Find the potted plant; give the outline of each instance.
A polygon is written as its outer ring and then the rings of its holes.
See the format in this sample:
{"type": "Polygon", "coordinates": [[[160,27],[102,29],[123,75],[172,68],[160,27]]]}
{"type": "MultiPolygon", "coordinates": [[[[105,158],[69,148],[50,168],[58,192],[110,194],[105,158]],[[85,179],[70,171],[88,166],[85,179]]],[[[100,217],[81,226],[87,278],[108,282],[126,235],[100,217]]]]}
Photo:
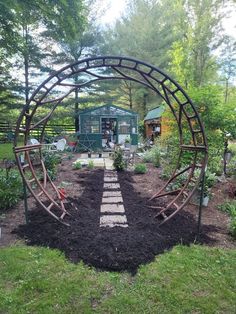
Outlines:
{"type": "Polygon", "coordinates": [[[70,146],[71,151],[74,151],[77,144],[77,137],[76,133],[72,133],[74,134],[70,134],[67,139],[68,143],[69,148],[70,146]]]}
{"type": "MultiPolygon", "coordinates": [[[[211,173],[208,171],[207,170],[205,177],[205,183],[203,189],[203,196],[202,205],[207,208],[209,200],[212,194],[211,195],[211,190],[215,183],[216,183],[217,179],[215,173],[211,173]]],[[[200,188],[199,190],[198,197],[200,203],[200,188]]]]}
{"type": "Polygon", "coordinates": [[[66,196],[66,194],[64,182],[60,182],[62,183],[58,186],[59,197],[61,201],[64,201],[66,196]]]}

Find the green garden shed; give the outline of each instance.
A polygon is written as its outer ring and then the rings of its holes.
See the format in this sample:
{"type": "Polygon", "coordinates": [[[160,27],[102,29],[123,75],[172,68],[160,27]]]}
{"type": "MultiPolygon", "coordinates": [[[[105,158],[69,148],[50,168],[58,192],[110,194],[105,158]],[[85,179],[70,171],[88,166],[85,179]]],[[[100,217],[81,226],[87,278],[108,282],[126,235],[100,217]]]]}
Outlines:
{"type": "Polygon", "coordinates": [[[103,106],[90,109],[83,110],[79,115],[79,131],[78,133],[80,146],[88,149],[89,150],[104,149],[115,146],[115,144],[122,144],[128,141],[133,145],[138,145],[138,114],[132,111],[113,105],[103,105],[103,106]]]}

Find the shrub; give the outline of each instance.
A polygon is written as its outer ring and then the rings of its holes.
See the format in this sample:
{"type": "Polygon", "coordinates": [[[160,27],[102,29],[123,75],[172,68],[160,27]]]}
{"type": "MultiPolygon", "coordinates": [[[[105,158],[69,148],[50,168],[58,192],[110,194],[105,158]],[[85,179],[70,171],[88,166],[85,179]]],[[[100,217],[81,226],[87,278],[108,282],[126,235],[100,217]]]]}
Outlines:
{"type": "Polygon", "coordinates": [[[235,176],[236,178],[236,156],[233,156],[227,165],[227,175],[231,176],[235,176]]]}
{"type": "Polygon", "coordinates": [[[43,155],[43,158],[45,166],[47,170],[48,174],[52,181],[56,179],[57,171],[57,166],[61,161],[61,156],[52,152],[48,151],[50,152],[45,151],[43,155]]]}
{"type": "Polygon", "coordinates": [[[160,154],[160,150],[159,146],[155,145],[150,149],[150,150],[145,153],[143,157],[143,161],[147,163],[153,163],[154,166],[159,167],[160,165],[160,159],[161,155],[160,154]]]}
{"type": "Polygon", "coordinates": [[[0,209],[5,210],[15,205],[23,195],[22,186],[22,180],[18,171],[14,170],[10,170],[0,169],[0,209]]]}
{"type": "Polygon", "coordinates": [[[123,156],[122,150],[119,148],[115,150],[114,155],[114,161],[113,163],[114,167],[117,171],[121,171],[125,169],[125,162],[123,156]]]}
{"type": "MultiPolygon", "coordinates": [[[[188,177],[188,172],[184,172],[175,179],[170,183],[168,189],[172,191],[174,191],[174,190],[182,188],[182,187],[185,183],[188,177]]],[[[184,169],[180,169],[179,172],[182,170],[184,169]]]]}
{"type": "Polygon", "coordinates": [[[233,217],[232,218],[230,225],[230,232],[235,239],[236,239],[236,215],[233,217]]]}
{"type": "Polygon", "coordinates": [[[218,208],[224,212],[228,213],[229,214],[231,218],[230,227],[230,232],[235,239],[236,239],[236,200],[232,200],[234,201],[227,201],[224,203],[218,206],[218,208]]]}
{"type": "Polygon", "coordinates": [[[228,148],[228,150],[233,154],[231,155],[236,156],[236,144],[234,143],[229,143],[228,148]]]}
{"type": "Polygon", "coordinates": [[[80,161],[77,161],[73,163],[73,169],[74,169],[78,170],[82,168],[82,165],[80,161]]]}
{"type": "Polygon", "coordinates": [[[135,173],[139,174],[143,174],[147,172],[147,168],[145,164],[139,163],[140,164],[136,164],[134,170],[135,173]]]}
{"type": "Polygon", "coordinates": [[[146,151],[143,157],[143,161],[146,163],[152,163],[152,154],[151,150],[147,150],[149,151],[146,151]]]}
{"type": "Polygon", "coordinates": [[[88,169],[92,170],[94,167],[94,163],[91,159],[91,161],[89,161],[87,168],[88,166],[88,169]]]}

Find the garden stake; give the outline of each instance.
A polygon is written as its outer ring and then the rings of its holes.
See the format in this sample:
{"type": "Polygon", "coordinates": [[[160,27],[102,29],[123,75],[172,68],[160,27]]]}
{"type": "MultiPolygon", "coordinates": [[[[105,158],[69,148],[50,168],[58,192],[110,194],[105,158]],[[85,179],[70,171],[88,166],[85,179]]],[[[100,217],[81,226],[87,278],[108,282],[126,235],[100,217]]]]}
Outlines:
{"type": "Polygon", "coordinates": [[[205,170],[204,172],[201,183],[200,201],[199,206],[198,223],[197,230],[197,240],[199,240],[201,228],[201,222],[203,201],[204,193],[205,177],[205,170]]]}
{"type": "MultiPolygon", "coordinates": [[[[28,209],[27,192],[27,188],[24,178],[22,178],[23,189],[24,205],[24,212],[26,224],[30,223],[29,222],[28,213],[28,209]]],[[[22,155],[24,154],[20,155],[20,161],[22,168],[24,165],[24,155],[22,155]]],[[[23,171],[24,173],[24,168],[23,171]]]]}
{"type": "Polygon", "coordinates": [[[30,223],[29,222],[28,212],[28,208],[27,193],[27,189],[26,185],[24,181],[24,178],[23,180],[23,187],[24,203],[24,209],[25,209],[24,211],[26,224],[30,223]]]}

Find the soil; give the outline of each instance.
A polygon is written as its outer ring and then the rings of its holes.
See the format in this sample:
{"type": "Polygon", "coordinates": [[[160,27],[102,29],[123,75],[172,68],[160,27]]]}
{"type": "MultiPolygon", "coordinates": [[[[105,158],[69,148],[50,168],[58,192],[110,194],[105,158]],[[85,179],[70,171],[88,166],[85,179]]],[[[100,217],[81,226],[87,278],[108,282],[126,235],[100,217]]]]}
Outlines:
{"type": "MultiPolygon", "coordinates": [[[[118,174],[129,228],[116,227],[112,228],[99,228],[100,208],[103,190],[104,169],[84,170],[72,170],[72,160],[64,160],[60,167],[56,184],[65,181],[71,183],[66,188],[69,202],[73,202],[75,207],[69,209],[72,216],[66,219],[70,226],[64,226],[50,216],[36,204],[32,197],[27,198],[30,210],[28,226],[24,221],[24,206],[23,202],[0,218],[0,224],[2,228],[2,238],[0,238],[0,247],[9,245],[18,241],[23,241],[30,245],[44,246],[61,250],[70,261],[77,262],[82,261],[99,269],[114,270],[118,271],[125,270],[135,273],[139,265],[152,261],[156,255],[160,254],[180,243],[187,245],[196,242],[198,209],[196,205],[188,205],[167,223],[159,228],[156,216],[157,210],[152,206],[161,206],[168,200],[156,200],[149,203],[148,199],[165,183],[159,178],[161,170],[149,165],[147,174],[137,175],[130,171],[125,171],[118,174]]],[[[228,216],[217,209],[217,205],[223,203],[227,197],[229,183],[218,183],[213,190],[214,195],[207,207],[203,209],[201,233],[198,239],[199,243],[207,245],[228,248],[235,248],[235,242],[229,234],[228,227],[230,221],[228,216]]]]}

